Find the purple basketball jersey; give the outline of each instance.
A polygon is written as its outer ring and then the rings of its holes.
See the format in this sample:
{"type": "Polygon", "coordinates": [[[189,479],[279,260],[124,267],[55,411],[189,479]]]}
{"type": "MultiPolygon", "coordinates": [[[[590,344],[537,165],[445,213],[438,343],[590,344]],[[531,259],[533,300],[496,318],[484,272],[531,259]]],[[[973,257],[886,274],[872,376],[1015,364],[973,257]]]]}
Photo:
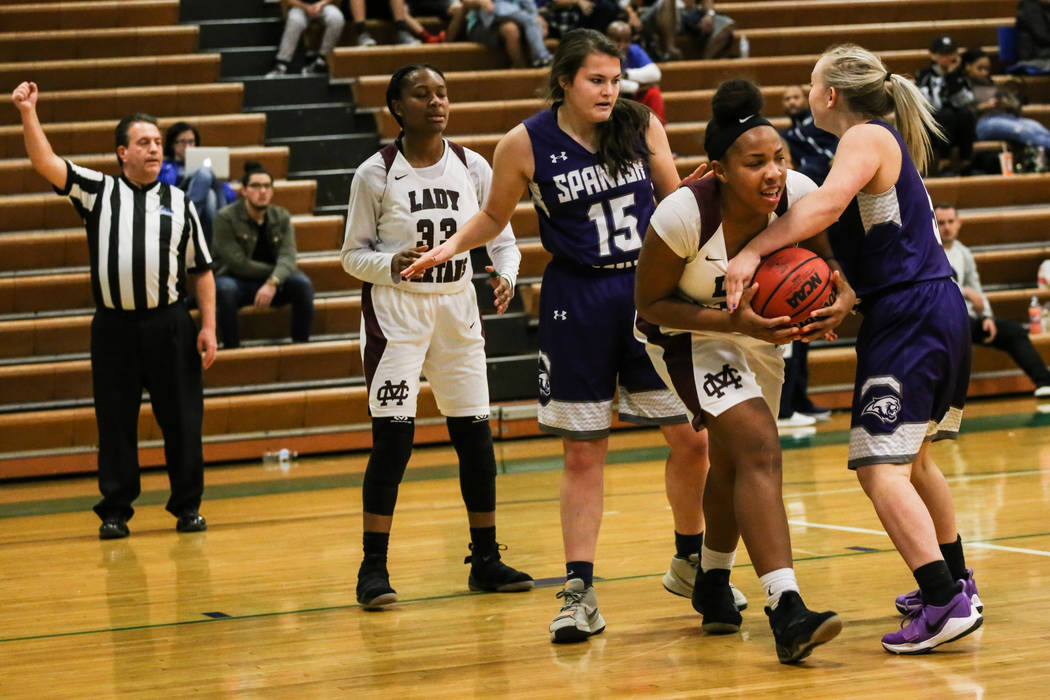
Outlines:
{"type": "Polygon", "coordinates": [[[528,188],[538,214],[541,243],[556,258],[586,266],[607,266],[636,261],[655,205],[648,163],[640,160],[631,164],[624,173],[614,177],[601,165],[596,155],[588,151],[557,125],[557,105],[531,117],[524,122],[531,141],[534,158],[534,174],[528,188]]]}
{"type": "Polygon", "coordinates": [[[839,219],[829,230],[829,239],[836,256],[858,297],[865,301],[882,291],[919,282],[951,277],[952,271],[940,242],[929,195],[899,133],[886,123],[875,120],[868,122],[884,127],[892,133],[899,144],[902,156],[900,174],[893,188],[878,195],[858,194],[850,203],[839,219]]]}

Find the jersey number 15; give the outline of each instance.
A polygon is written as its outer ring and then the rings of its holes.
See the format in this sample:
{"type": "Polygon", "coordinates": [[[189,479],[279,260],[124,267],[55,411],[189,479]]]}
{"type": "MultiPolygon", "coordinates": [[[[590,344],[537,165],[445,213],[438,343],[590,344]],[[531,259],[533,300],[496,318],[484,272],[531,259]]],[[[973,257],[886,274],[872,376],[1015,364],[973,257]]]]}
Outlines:
{"type": "Polygon", "coordinates": [[[640,249],[642,241],[637,229],[637,218],[626,211],[635,205],[634,194],[626,194],[609,200],[594,203],[588,210],[588,218],[594,222],[598,234],[599,252],[602,257],[612,254],[610,243],[620,252],[627,252],[640,249]]]}

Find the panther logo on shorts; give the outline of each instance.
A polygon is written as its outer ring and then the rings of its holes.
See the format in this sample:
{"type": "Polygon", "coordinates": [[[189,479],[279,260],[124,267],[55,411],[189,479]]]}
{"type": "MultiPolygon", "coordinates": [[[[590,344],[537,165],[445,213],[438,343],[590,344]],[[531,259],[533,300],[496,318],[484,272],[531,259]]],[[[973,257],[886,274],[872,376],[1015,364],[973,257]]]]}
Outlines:
{"type": "Polygon", "coordinates": [[[862,411],[862,415],[873,415],[884,423],[893,423],[897,421],[901,407],[900,399],[894,395],[887,395],[876,398],[869,402],[862,411]]]}
{"type": "Polygon", "coordinates": [[[549,403],[551,396],[550,371],[550,363],[549,356],[541,350],[538,354],[538,377],[539,399],[542,405],[549,403]]]}

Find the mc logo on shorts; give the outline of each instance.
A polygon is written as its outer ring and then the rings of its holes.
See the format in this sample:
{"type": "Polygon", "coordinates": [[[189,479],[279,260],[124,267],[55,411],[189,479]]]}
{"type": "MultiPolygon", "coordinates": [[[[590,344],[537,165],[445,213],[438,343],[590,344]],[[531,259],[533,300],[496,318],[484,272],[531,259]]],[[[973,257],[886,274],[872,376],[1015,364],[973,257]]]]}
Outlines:
{"type": "Polygon", "coordinates": [[[710,397],[722,398],[725,394],[724,390],[730,388],[741,389],[742,385],[741,376],[738,370],[732,367],[728,364],[724,364],[720,372],[715,374],[709,373],[705,374],[705,380],[702,387],[706,394],[710,397]]]}
{"type": "Polygon", "coordinates": [[[406,380],[402,380],[398,385],[393,385],[389,378],[377,391],[377,400],[381,402],[381,406],[387,406],[389,402],[395,401],[400,407],[409,396],[409,388],[406,380]]]}

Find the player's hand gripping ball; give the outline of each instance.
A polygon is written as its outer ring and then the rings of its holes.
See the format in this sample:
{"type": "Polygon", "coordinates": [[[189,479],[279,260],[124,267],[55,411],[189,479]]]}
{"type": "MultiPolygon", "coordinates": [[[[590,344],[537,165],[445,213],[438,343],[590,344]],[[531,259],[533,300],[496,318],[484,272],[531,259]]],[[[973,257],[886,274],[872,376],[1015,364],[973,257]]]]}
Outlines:
{"type": "Polygon", "coordinates": [[[780,250],[765,258],[756,270],[753,280],[760,286],[751,301],[752,309],[759,315],[766,318],[789,316],[794,325],[805,326],[812,311],[831,305],[836,300],[836,290],[831,280],[831,271],[824,260],[809,250],[796,247],[788,247],[780,250]]]}

